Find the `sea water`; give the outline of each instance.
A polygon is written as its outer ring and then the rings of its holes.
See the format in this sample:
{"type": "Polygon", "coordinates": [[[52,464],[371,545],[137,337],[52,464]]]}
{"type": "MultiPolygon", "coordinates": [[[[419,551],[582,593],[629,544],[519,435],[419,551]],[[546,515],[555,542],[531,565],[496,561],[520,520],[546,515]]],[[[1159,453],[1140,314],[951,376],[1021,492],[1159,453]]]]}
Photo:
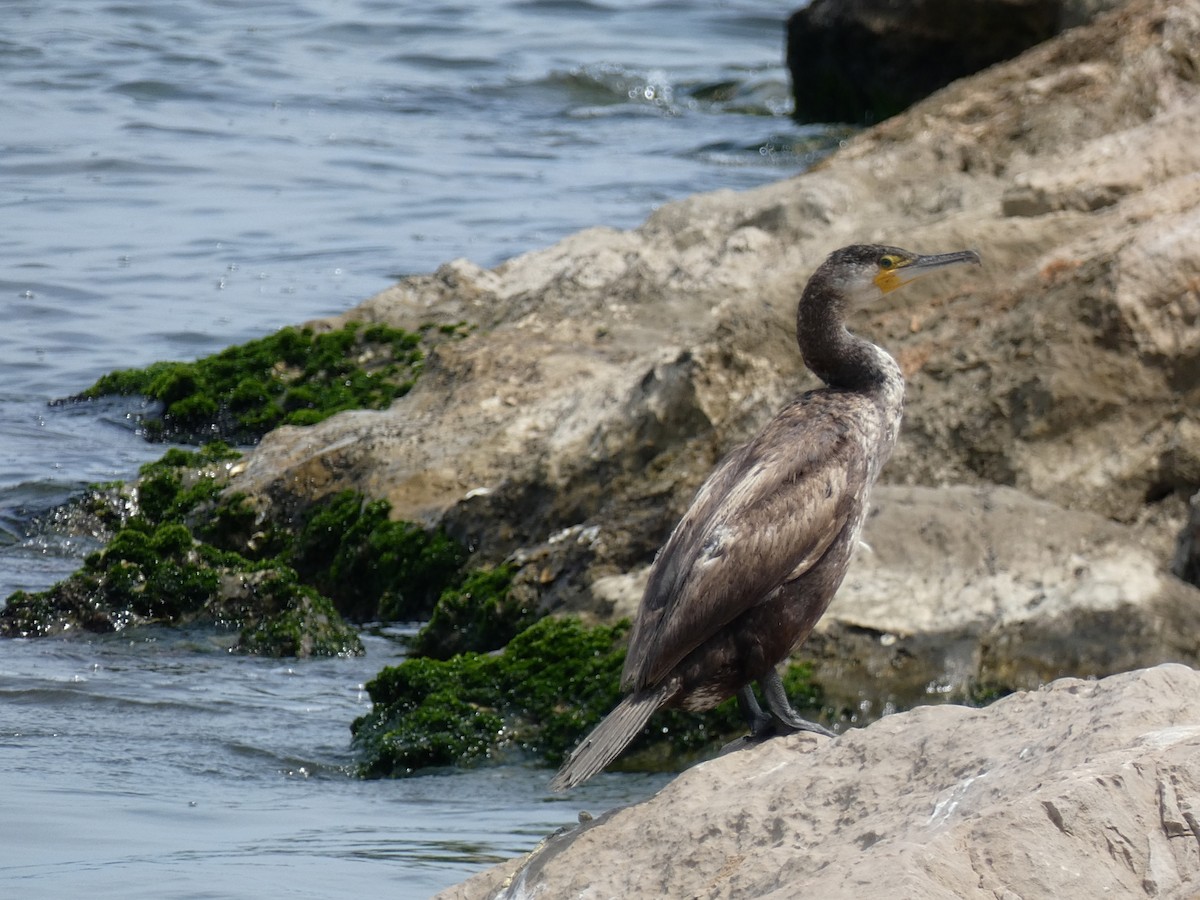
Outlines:
{"type": "MultiPolygon", "coordinates": [[[[783,59],[783,23],[791,8],[768,2],[501,0],[408,3],[377,0],[175,0],[169,2],[6,2],[0,10],[0,210],[0,599],[17,589],[39,590],[70,573],[94,544],[38,526],[39,516],[94,482],[129,478],[164,450],[136,434],[133,401],[51,406],[111,370],[166,359],[192,359],[308,319],[344,311],[408,273],[427,272],[458,256],[488,267],[588,226],[634,227],[664,202],[706,190],[748,188],[795,174],[838,142],[837,130],[793,124],[783,59]]],[[[0,897],[208,898],[377,896],[422,898],[500,859],[524,852],[586,807],[595,811],[647,795],[662,779],[608,774],[564,799],[547,793],[548,772],[531,764],[431,773],[393,782],[355,779],[348,724],[370,707],[363,684],[404,650],[393,634],[366,635],[366,658],[293,661],[231,656],[205,633],[148,630],[86,639],[0,642],[0,897]]]]}

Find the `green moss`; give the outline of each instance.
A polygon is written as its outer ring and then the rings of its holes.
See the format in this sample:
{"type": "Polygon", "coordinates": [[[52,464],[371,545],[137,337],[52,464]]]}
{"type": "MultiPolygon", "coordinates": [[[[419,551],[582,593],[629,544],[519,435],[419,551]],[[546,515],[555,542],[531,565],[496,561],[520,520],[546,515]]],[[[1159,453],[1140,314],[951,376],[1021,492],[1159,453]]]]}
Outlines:
{"type": "Polygon", "coordinates": [[[79,629],[94,632],[112,632],[132,625],[242,622],[242,631],[237,650],[276,656],[324,656],[363,652],[357,634],[345,624],[329,600],[298,581],[294,571],[273,561],[254,563],[231,551],[220,551],[197,542],[185,524],[170,522],[155,526],[140,516],[129,521],[102,552],[90,555],[81,570],[42,593],[15,592],[0,613],[0,633],[9,636],[41,636],[79,629]]]}
{"type": "MultiPolygon", "coordinates": [[[[401,776],[428,766],[469,765],[515,753],[533,754],[554,765],[617,704],[627,625],[587,628],[575,619],[545,618],[522,632],[499,654],[464,653],[445,660],[413,658],[383,670],[367,686],[374,708],[351,726],[364,776],[401,776]]],[[[702,715],[667,710],[656,714],[619,763],[622,767],[669,768],[745,731],[734,700],[702,715]]],[[[806,668],[793,665],[784,678],[794,702],[803,709],[820,697],[806,668]]]]}
{"type": "MultiPolygon", "coordinates": [[[[346,491],[312,507],[299,523],[264,521],[246,495],[226,492],[230,464],[241,455],[219,440],[194,451],[169,449],[160,460],[141,467],[139,480],[131,486],[99,486],[87,496],[85,515],[115,531],[104,551],[89,556],[80,572],[44,592],[16,594],[0,614],[0,635],[42,635],[72,630],[108,631],[140,623],[171,623],[210,620],[245,626],[244,645],[256,652],[340,653],[352,643],[340,616],[359,621],[425,618],[444,589],[460,581],[465,550],[443,532],[389,519],[390,505],[346,491]],[[262,581],[245,577],[271,570],[289,601],[265,615],[262,581]],[[239,582],[259,589],[257,597],[223,597],[226,582],[239,582]]],[[[169,417],[183,422],[195,409],[212,410],[198,391],[218,390],[222,417],[230,410],[268,428],[279,420],[266,406],[273,404],[297,421],[314,421],[342,406],[396,395],[387,381],[403,361],[405,387],[417,373],[431,331],[441,339],[462,334],[460,325],[414,334],[380,325],[351,327],[318,335],[309,330],[285,329],[272,337],[192,364],[160,363],[143,370],[112,373],[87,393],[144,392],[163,401],[169,417]],[[270,384],[254,378],[269,374],[270,384]]]]}
{"type": "Polygon", "coordinates": [[[390,504],[385,501],[365,502],[361,495],[348,491],[333,496],[314,508],[299,531],[291,555],[291,562],[304,579],[333,600],[342,614],[354,620],[414,620],[428,615],[441,592],[458,577],[466,555],[461,546],[439,530],[428,531],[412,523],[389,520],[390,504]]]}
{"type": "Polygon", "coordinates": [[[298,583],[293,571],[285,569],[267,571],[267,576],[256,585],[255,592],[259,599],[254,619],[242,628],[238,648],[246,652],[276,657],[295,656],[299,657],[360,655],[364,650],[356,633],[347,628],[331,602],[311,588],[298,583]]]}
{"type": "Polygon", "coordinates": [[[440,593],[460,579],[465,552],[445,534],[390,520],[387,502],[369,502],[349,491],[314,506],[295,529],[281,522],[260,522],[258,513],[245,495],[225,492],[230,463],[240,455],[221,442],[193,451],[170,449],[160,460],[143,466],[138,484],[120,489],[126,500],[105,500],[106,514],[118,526],[104,550],[90,555],[76,574],[43,592],[15,594],[0,613],[0,635],[37,636],[79,629],[104,633],[136,624],[224,623],[244,629],[241,647],[252,652],[307,655],[349,652],[360,644],[342,616],[359,621],[387,618],[417,619],[428,615],[440,593]]]}
{"type": "Polygon", "coordinates": [[[216,549],[239,552],[249,559],[261,559],[274,555],[263,547],[265,535],[259,532],[259,514],[242,491],[227,494],[219,494],[209,512],[195,524],[193,531],[197,539],[216,549]]]}
{"type": "Polygon", "coordinates": [[[219,574],[193,553],[195,542],[187,528],[179,523],[169,523],[154,527],[143,519],[134,519],[117,534],[102,553],[91,556],[85,564],[85,571],[94,576],[96,608],[105,610],[114,621],[131,613],[142,622],[175,622],[197,615],[215,592],[219,574]]]}
{"type": "Polygon", "coordinates": [[[190,532],[181,524],[169,523],[156,527],[142,518],[134,518],[118,532],[103,552],[91,554],[78,572],[46,591],[34,593],[20,592],[9,597],[4,610],[0,611],[0,633],[10,636],[32,636],[63,632],[76,627],[95,632],[115,631],[130,624],[180,621],[198,613],[217,588],[218,574],[198,559],[190,532]]]}
{"type": "Polygon", "coordinates": [[[277,333],[192,362],[159,362],[142,369],[121,370],[106,375],[78,396],[82,399],[111,395],[144,395],[162,404],[161,418],[145,422],[147,437],[191,441],[217,436],[237,442],[251,442],[281,424],[310,425],[343,410],[362,408],[381,409],[410,390],[423,365],[427,350],[439,341],[463,335],[466,326],[424,327],[418,334],[378,324],[363,328],[361,323],[351,323],[336,331],[319,332],[311,328],[285,328],[277,333]]]}
{"type": "Polygon", "coordinates": [[[228,464],[242,455],[221,441],[213,441],[194,452],[175,448],[169,449],[159,460],[143,465],[139,471],[139,479],[136,486],[136,506],[139,515],[151,523],[182,522],[199,507],[214,504],[226,484],[228,464]]]}
{"type": "Polygon", "coordinates": [[[543,619],[513,639],[502,654],[507,696],[511,695],[521,748],[557,761],[567,753],[580,737],[614,707],[620,698],[619,678],[624,661],[628,621],[613,627],[600,626],[590,628],[575,619],[543,619]]]}
{"type": "Polygon", "coordinates": [[[504,565],[494,568],[469,572],[460,585],[443,590],[430,618],[417,634],[410,649],[413,656],[424,656],[443,660],[467,651],[485,652],[501,648],[535,621],[540,615],[511,596],[509,591],[514,573],[513,566],[504,565]]]}
{"type": "MultiPolygon", "coordinates": [[[[444,663],[427,660],[413,660],[402,664],[401,671],[388,680],[396,691],[395,707],[388,714],[377,704],[375,711],[355,721],[352,727],[356,741],[370,759],[362,767],[362,774],[371,776],[409,774],[419,768],[454,765],[485,758],[496,744],[503,727],[503,718],[496,708],[478,699],[486,696],[490,700],[493,692],[479,678],[488,676],[475,656],[463,656],[444,663]]],[[[373,686],[382,691],[377,679],[367,686],[374,696],[373,686]]]]}
{"type": "MultiPolygon", "coordinates": [[[[281,553],[250,559],[237,551],[260,535],[252,530],[256,516],[243,495],[220,496],[227,481],[228,464],[241,455],[216,442],[196,451],[170,450],[159,460],[143,467],[137,487],[119,489],[131,498],[118,515],[111,490],[105,488],[105,516],[118,527],[103,551],[90,554],[76,573],[45,591],[14,593],[0,612],[0,634],[7,636],[41,636],[72,631],[109,632],[133,625],[194,623],[235,624],[243,628],[241,650],[278,655],[327,655],[362,651],[356,633],[345,625],[330,601],[299,581],[281,553]],[[221,545],[196,539],[208,536],[221,545]]],[[[279,542],[290,552],[290,540],[279,542]]]]}
{"type": "Polygon", "coordinates": [[[468,653],[443,661],[415,658],[385,669],[366,686],[375,704],[371,713],[357,720],[351,728],[363,758],[362,771],[366,776],[403,775],[424,767],[468,764],[515,750],[542,754],[560,744],[565,734],[575,732],[582,708],[608,708],[616,699],[616,683],[624,653],[619,643],[626,626],[585,628],[574,620],[547,618],[521,634],[499,655],[468,653]]]}
{"type": "Polygon", "coordinates": [[[968,684],[967,703],[972,706],[983,707],[1013,693],[1014,689],[994,680],[981,681],[973,680],[968,684]]]}
{"type": "MultiPolygon", "coordinates": [[[[76,629],[106,631],[146,622],[180,623],[202,619],[243,625],[243,645],[254,652],[339,653],[358,643],[340,619],[416,619],[428,615],[441,592],[460,579],[465,551],[444,533],[389,519],[390,505],[347,492],[315,506],[299,524],[263,520],[247,496],[227,492],[229,463],[240,455],[223,442],[213,442],[196,451],[168,450],[159,461],[143,466],[135,486],[98,486],[89,492],[79,515],[114,533],[104,551],[90,555],[77,573],[44,592],[14,594],[0,614],[0,635],[44,635],[76,629]],[[229,585],[237,583],[255,596],[229,595],[229,585]]],[[[466,334],[465,324],[422,327],[417,333],[378,324],[353,323],[333,332],[294,327],[191,363],[159,362],[143,369],[112,372],[79,397],[140,393],[162,403],[161,420],[146,424],[155,437],[188,440],[219,434],[235,441],[253,440],[280,424],[309,425],[348,408],[382,408],[410,389],[431,346],[466,334]]]]}
{"type": "Polygon", "coordinates": [[[8,637],[42,637],[59,632],[63,629],[66,611],[59,609],[53,602],[48,592],[29,593],[20,589],[9,596],[5,606],[0,612],[0,635],[8,637]]]}

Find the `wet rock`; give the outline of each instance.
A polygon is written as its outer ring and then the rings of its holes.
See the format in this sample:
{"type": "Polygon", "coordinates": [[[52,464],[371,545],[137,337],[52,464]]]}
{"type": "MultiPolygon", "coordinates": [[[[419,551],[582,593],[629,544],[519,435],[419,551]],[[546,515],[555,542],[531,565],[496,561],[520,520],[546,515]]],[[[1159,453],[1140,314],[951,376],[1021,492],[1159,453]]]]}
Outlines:
{"type": "Polygon", "coordinates": [[[955,706],[928,707],[889,717],[831,741],[806,735],[781,738],[695,766],[647,801],[607,813],[547,840],[526,857],[497,867],[438,895],[439,900],[598,896],[710,897],[941,898],[1149,896],[1188,900],[1200,889],[1200,675],[1183,666],[1166,665],[1094,681],[1063,679],[1039,690],[1010,696],[982,710],[955,706]]]}
{"type": "Polygon", "coordinates": [[[1200,588],[1200,491],[1191,498],[1189,517],[1179,536],[1172,568],[1173,573],[1181,579],[1200,588]]]}
{"type": "Polygon", "coordinates": [[[497,654],[465,653],[443,661],[417,656],[385,668],[365,687],[372,699],[371,711],[353,722],[354,743],[358,751],[360,773],[369,776],[402,776],[428,766],[468,765],[545,753],[560,761],[576,733],[594,721],[616,700],[617,676],[624,656],[619,640],[627,627],[585,629],[578,622],[546,618],[525,631],[497,654]]]}
{"type": "Polygon", "coordinates": [[[42,527],[75,530],[102,544],[75,573],[40,592],[15,591],[0,609],[0,637],[22,638],[109,633],[154,626],[208,628],[230,649],[272,656],[322,656],[360,654],[363,649],[357,633],[341,616],[357,605],[375,617],[382,606],[391,605],[410,615],[431,608],[445,582],[457,577],[462,551],[445,538],[387,518],[386,502],[365,503],[358,495],[340,495],[295,523],[265,522],[243,494],[222,492],[241,462],[240,453],[217,441],[194,452],[172,448],[159,461],[143,465],[136,482],[98,486],[70,505],[47,516],[42,527]],[[405,608],[396,584],[402,583],[413,605],[405,608]]]}
{"type": "Polygon", "coordinates": [[[787,28],[787,64],[791,74],[796,116],[806,122],[876,122],[895,114],[955,80],[1011,58],[1058,33],[1062,29],[1087,22],[1101,10],[1116,6],[1119,0],[1083,3],[1058,0],[965,0],[947,3],[940,0],[815,0],[789,17],[787,28]]]}
{"type": "MultiPolygon", "coordinates": [[[[595,727],[617,702],[629,622],[588,627],[575,617],[544,617],[511,639],[496,652],[461,652],[442,660],[414,654],[383,671],[365,686],[372,702],[371,710],[352,724],[360,774],[373,777],[402,777],[428,767],[473,766],[501,762],[537,760],[558,767],[583,734],[595,727]]],[[[668,708],[657,712],[614,766],[637,771],[676,770],[745,735],[745,721],[733,697],[702,715],[668,708]]],[[[821,696],[806,665],[790,665],[782,673],[784,686],[798,711],[813,717],[821,710],[821,696]]]]}
{"type": "Polygon", "coordinates": [[[791,75],[796,117],[805,122],[873,122],[883,120],[958,78],[1014,56],[1053,35],[1058,26],[1057,0],[1026,0],[1014,3],[985,0],[951,3],[910,0],[900,3],[877,0],[815,0],[789,17],[787,28],[787,63],[791,75]]]}

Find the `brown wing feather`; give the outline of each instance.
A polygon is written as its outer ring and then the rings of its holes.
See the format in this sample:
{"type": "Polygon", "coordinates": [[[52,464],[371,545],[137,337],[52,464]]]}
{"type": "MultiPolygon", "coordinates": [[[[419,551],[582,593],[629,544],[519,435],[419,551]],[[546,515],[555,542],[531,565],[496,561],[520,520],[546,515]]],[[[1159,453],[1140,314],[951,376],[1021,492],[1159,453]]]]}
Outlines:
{"type": "Polygon", "coordinates": [[[848,466],[846,461],[864,458],[851,450],[861,432],[849,424],[854,419],[841,414],[826,402],[828,394],[822,391],[805,395],[778,415],[758,437],[729,455],[702,486],[690,508],[656,558],[632,633],[622,680],[626,688],[640,689],[662,680],[683,657],[782,584],[800,576],[816,563],[846,524],[858,492],[852,483],[862,481],[860,466],[848,466]]]}

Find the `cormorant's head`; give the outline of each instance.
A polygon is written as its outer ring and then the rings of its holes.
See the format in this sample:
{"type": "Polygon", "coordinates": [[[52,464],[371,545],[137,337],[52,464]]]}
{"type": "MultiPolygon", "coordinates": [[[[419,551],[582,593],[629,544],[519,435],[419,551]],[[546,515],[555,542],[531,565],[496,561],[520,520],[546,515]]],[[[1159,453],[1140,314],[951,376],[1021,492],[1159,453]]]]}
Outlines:
{"type": "Polygon", "coordinates": [[[935,269],[963,263],[980,264],[981,260],[977,252],[970,250],[932,255],[922,255],[895,247],[879,245],[852,245],[838,250],[831,254],[814,275],[814,280],[820,277],[827,285],[852,303],[868,300],[890,292],[935,269]]]}

